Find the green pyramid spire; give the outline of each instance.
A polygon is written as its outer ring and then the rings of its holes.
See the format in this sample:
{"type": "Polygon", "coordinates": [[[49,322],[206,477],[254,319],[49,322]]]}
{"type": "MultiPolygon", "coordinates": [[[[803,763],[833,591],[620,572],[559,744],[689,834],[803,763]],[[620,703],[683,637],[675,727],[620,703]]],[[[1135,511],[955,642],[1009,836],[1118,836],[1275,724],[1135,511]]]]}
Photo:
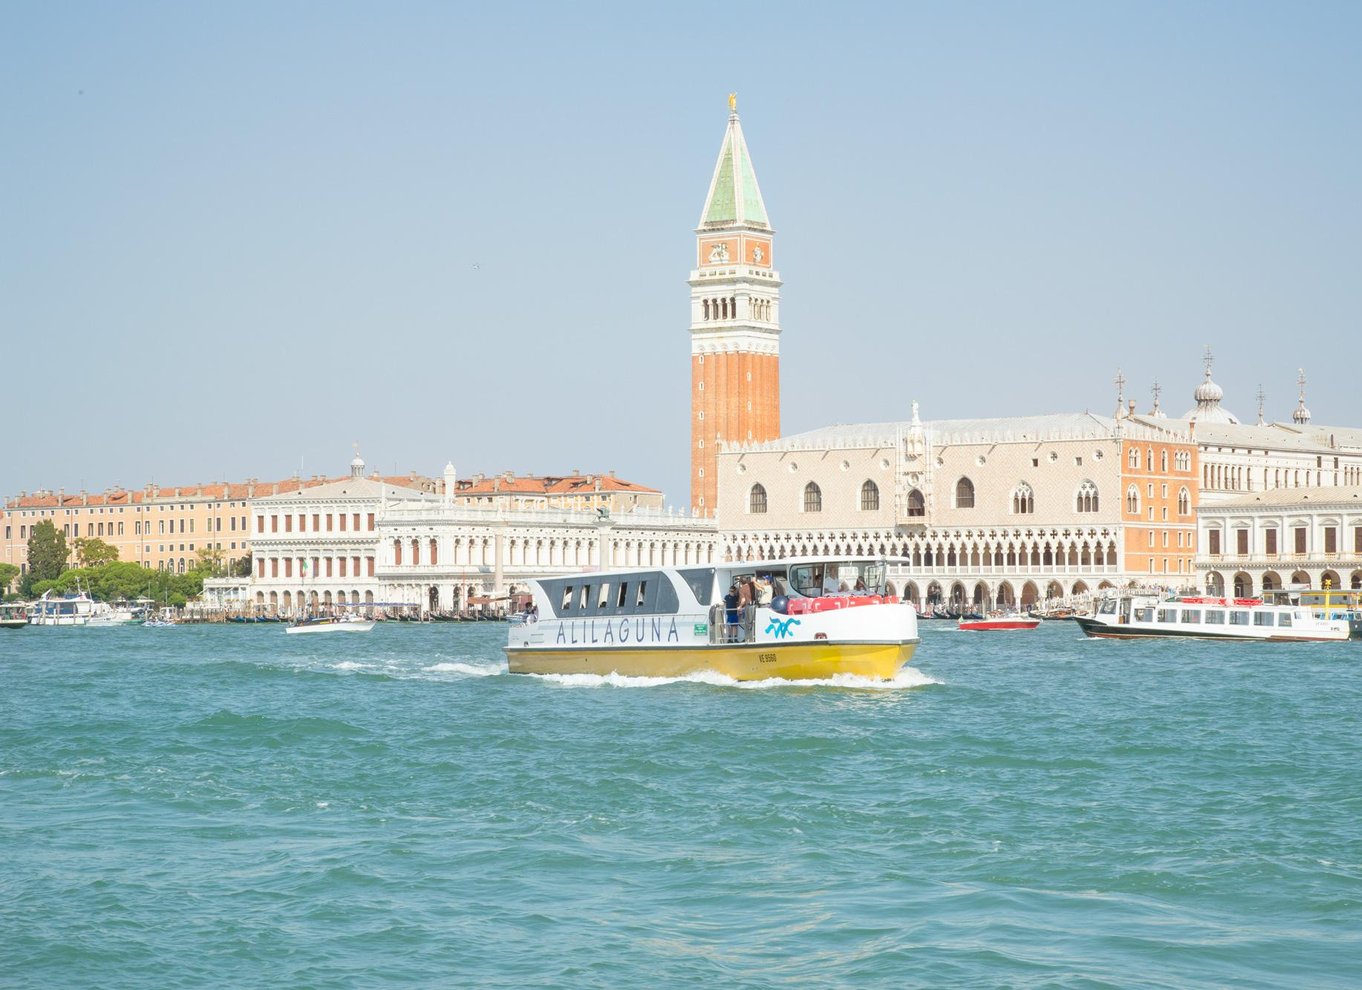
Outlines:
{"type": "MultiPolygon", "coordinates": [[[[732,109],[729,116],[728,125],[700,223],[700,227],[711,228],[746,226],[770,229],[770,225],[736,110],[732,109]]],[[[730,106],[735,107],[736,100],[730,96],[730,106]]]]}

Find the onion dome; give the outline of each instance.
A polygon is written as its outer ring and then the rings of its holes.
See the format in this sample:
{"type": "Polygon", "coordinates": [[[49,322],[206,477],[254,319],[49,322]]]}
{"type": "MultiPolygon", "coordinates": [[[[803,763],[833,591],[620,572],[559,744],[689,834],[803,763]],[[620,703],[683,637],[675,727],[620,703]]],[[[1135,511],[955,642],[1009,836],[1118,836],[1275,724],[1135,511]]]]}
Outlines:
{"type": "Polygon", "coordinates": [[[1304,395],[1304,388],[1306,380],[1303,369],[1299,369],[1298,374],[1298,379],[1299,395],[1297,408],[1293,411],[1292,418],[1294,423],[1302,426],[1306,425],[1310,421],[1311,415],[1309,409],[1305,406],[1304,395]]]}
{"type": "Polygon", "coordinates": [[[1224,395],[1223,389],[1211,379],[1211,357],[1208,349],[1205,361],[1205,376],[1203,382],[1195,389],[1194,396],[1197,405],[1181,418],[1206,423],[1238,424],[1240,419],[1220,405],[1224,395]]]}

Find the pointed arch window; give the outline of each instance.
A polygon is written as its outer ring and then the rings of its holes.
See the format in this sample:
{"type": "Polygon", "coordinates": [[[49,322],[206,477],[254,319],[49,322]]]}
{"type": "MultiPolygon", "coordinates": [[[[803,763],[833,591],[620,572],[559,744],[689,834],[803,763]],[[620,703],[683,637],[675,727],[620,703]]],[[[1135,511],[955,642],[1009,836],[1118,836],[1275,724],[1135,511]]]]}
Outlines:
{"type": "Polygon", "coordinates": [[[804,491],[803,506],[803,511],[809,513],[821,512],[822,508],[822,499],[821,490],[817,484],[813,482],[809,482],[805,487],[804,491]]]}
{"type": "Polygon", "coordinates": [[[1128,455],[1128,466],[1132,469],[1138,469],[1140,466],[1140,453],[1139,449],[1135,447],[1130,447],[1128,455]]]}
{"type": "Polygon", "coordinates": [[[873,511],[880,509],[880,494],[878,486],[871,480],[866,480],[861,488],[860,506],[862,511],[873,511]]]}
{"type": "Polygon", "coordinates": [[[1084,480],[1079,487],[1076,499],[1076,511],[1080,513],[1094,513],[1099,511],[1099,498],[1097,486],[1090,480],[1084,480]]]}
{"type": "Polygon", "coordinates": [[[1022,482],[1013,490],[1012,503],[1012,510],[1014,514],[1029,514],[1034,513],[1034,491],[1027,482],[1022,482]]]}
{"type": "Polygon", "coordinates": [[[1138,485],[1131,484],[1127,489],[1126,498],[1126,511],[1130,514],[1138,514],[1140,510],[1140,499],[1138,485]]]}
{"type": "Polygon", "coordinates": [[[748,509],[749,513],[760,514],[765,514],[768,510],[768,504],[767,493],[763,485],[756,483],[752,487],[749,493],[749,502],[748,509]]]}
{"type": "Polygon", "coordinates": [[[957,482],[955,489],[955,508],[973,508],[975,503],[975,489],[971,480],[967,477],[962,477],[957,482]]]}
{"type": "Polygon", "coordinates": [[[1189,491],[1186,487],[1182,487],[1179,491],[1178,498],[1178,511],[1179,515],[1190,515],[1190,495],[1189,491]]]}
{"type": "Polygon", "coordinates": [[[910,517],[921,517],[925,516],[925,502],[922,494],[918,489],[913,489],[908,493],[907,500],[907,515],[910,517]]]}

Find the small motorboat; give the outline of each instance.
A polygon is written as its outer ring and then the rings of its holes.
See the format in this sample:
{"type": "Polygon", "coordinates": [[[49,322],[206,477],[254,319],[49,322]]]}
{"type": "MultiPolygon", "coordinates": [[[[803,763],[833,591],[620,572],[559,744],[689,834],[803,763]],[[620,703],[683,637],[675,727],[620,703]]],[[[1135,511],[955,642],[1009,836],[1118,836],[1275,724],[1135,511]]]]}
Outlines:
{"type": "Polygon", "coordinates": [[[992,616],[972,616],[962,617],[959,622],[959,629],[963,631],[1013,631],[1032,630],[1038,627],[1043,620],[1037,616],[1012,613],[992,616]]]}
{"type": "Polygon", "coordinates": [[[366,620],[357,615],[348,614],[343,616],[325,616],[300,619],[288,625],[285,630],[286,634],[332,632],[367,632],[373,630],[375,620],[366,620]]]}

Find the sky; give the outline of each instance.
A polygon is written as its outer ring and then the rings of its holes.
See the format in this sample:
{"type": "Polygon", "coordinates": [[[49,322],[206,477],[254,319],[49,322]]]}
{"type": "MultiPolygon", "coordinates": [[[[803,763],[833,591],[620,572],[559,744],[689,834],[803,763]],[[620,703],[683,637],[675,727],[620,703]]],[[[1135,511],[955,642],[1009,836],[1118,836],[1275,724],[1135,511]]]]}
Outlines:
{"type": "Polygon", "coordinates": [[[1207,346],[1229,410],[1254,422],[1261,387],[1268,419],[1290,420],[1301,368],[1315,423],[1362,426],[1357,374],[1362,283],[1362,4],[1317,2],[768,4],[158,3],[0,2],[0,342],[11,451],[0,469],[0,494],[345,474],[355,442],[372,470],[434,474],[607,472],[663,490],[677,508],[689,504],[689,286],[697,226],[734,93],[772,226],[781,288],[782,432],[909,418],[914,399],[926,420],[1114,409],[1117,369],[1143,412],[1158,381],[1167,413],[1191,409],[1207,346]]]}

